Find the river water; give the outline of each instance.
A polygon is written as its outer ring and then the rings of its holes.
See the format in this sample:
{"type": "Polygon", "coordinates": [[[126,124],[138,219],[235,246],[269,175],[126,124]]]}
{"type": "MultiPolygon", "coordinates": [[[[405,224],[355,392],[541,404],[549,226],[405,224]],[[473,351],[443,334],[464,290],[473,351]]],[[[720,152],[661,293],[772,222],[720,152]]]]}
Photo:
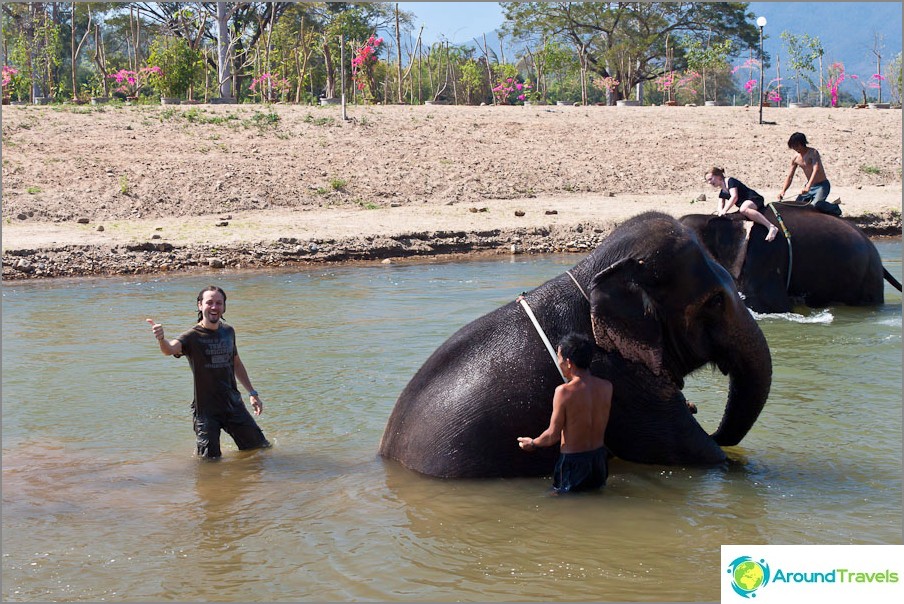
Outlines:
{"type": "MultiPolygon", "coordinates": [[[[377,446],[396,397],[426,357],[460,326],[573,266],[579,257],[563,255],[361,267],[322,267],[296,272],[226,272],[215,277],[229,296],[226,319],[236,327],[241,355],[266,406],[260,422],[274,449],[240,453],[224,434],[224,459],[213,463],[195,460],[190,416],[191,376],[186,361],[161,356],[144,318],[153,317],[173,336],[194,323],[196,295],[209,276],[185,275],[140,280],[110,279],[3,284],[2,311],[2,596],[5,601],[196,600],[219,601],[376,600],[559,600],[719,600],[719,544],[900,544],[902,536],[902,433],[901,294],[887,286],[886,305],[871,309],[831,308],[757,317],[774,355],[774,383],[764,413],[740,446],[729,450],[733,463],[721,469],[644,466],[613,460],[609,484],[601,494],[557,498],[547,495],[548,479],[445,481],[420,476],[377,456],[377,446]]],[[[699,420],[712,432],[722,415],[727,379],[707,369],[689,378],[685,394],[700,407],[699,420]]],[[[878,243],[888,269],[901,276],[901,241],[878,243]]]]}

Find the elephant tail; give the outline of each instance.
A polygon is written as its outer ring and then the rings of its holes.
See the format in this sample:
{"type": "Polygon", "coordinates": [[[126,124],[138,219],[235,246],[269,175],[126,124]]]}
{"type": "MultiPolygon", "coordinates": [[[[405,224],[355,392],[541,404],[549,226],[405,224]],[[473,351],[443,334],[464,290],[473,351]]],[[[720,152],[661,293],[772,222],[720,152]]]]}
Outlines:
{"type": "Polygon", "coordinates": [[[894,287],[900,292],[902,291],[902,284],[892,275],[889,272],[884,266],[883,268],[884,278],[894,287]]]}

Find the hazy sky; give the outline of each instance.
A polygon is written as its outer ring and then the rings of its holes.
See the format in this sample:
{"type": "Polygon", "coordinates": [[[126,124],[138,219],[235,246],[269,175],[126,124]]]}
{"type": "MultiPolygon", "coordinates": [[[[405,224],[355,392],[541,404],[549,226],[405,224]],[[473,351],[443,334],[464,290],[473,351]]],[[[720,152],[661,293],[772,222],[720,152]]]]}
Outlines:
{"type": "Polygon", "coordinates": [[[439,40],[441,35],[454,44],[463,44],[471,42],[473,38],[500,27],[503,22],[502,10],[498,2],[399,2],[400,9],[415,13],[414,26],[414,36],[422,24],[425,26],[423,35],[425,43],[429,44],[439,40]]]}

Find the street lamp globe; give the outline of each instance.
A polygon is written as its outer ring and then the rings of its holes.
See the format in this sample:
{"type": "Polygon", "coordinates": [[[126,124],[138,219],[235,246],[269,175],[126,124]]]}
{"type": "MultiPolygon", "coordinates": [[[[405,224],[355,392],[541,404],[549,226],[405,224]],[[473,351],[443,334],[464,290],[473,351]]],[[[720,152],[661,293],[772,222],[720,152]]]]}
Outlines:
{"type": "Polygon", "coordinates": [[[767,25],[767,21],[765,17],[761,16],[757,18],[756,22],[758,26],[758,27],[762,28],[766,26],[767,25]]]}

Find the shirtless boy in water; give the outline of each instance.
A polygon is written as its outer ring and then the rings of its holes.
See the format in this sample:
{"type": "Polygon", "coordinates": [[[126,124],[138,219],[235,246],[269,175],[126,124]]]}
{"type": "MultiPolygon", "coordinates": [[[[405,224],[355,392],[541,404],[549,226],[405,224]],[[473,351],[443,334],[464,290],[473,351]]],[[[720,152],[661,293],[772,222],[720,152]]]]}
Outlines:
{"type": "Polygon", "coordinates": [[[797,168],[801,167],[808,181],[801,191],[801,195],[813,194],[813,199],[808,201],[822,211],[835,214],[839,208],[826,201],[830,191],[830,184],[826,176],[819,152],[815,149],[808,146],[808,142],[804,133],[794,132],[789,139],[788,147],[797,153],[791,161],[790,171],[778,196],[780,202],[783,198],[785,193],[791,186],[797,168]]]}
{"type": "Polygon", "coordinates": [[[613,388],[610,381],[593,376],[589,371],[593,353],[593,343],[586,335],[571,333],[560,342],[557,355],[559,366],[568,382],[557,387],[553,399],[553,408],[549,427],[536,438],[522,437],[517,438],[520,447],[526,451],[560,444],[560,455],[554,471],[553,490],[558,493],[572,492],[597,489],[605,485],[608,475],[608,451],[604,445],[604,437],[609,417],[613,388]]]}

